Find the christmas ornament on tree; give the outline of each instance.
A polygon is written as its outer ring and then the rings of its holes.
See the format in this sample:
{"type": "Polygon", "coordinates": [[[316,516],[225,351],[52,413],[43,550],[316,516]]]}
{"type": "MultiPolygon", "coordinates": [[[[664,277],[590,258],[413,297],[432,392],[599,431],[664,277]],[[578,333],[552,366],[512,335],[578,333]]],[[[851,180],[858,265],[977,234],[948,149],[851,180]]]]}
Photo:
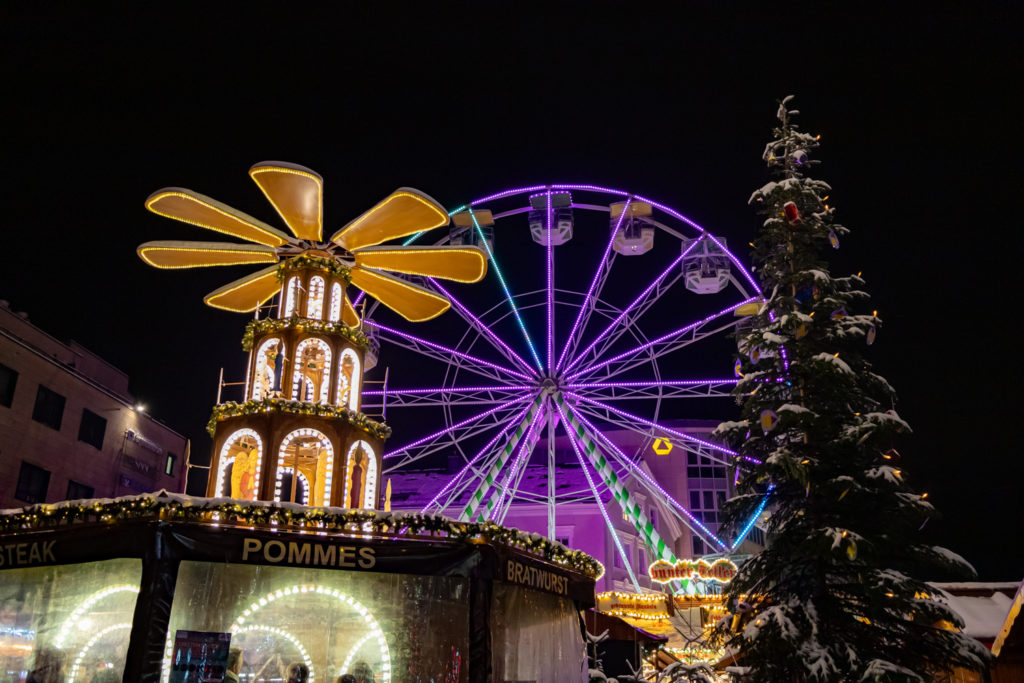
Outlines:
{"type": "Polygon", "coordinates": [[[845,307],[841,307],[834,310],[831,314],[831,320],[836,321],[842,320],[846,318],[848,314],[845,307]]]}
{"type": "Polygon", "coordinates": [[[833,249],[839,249],[839,239],[834,230],[830,230],[828,237],[829,242],[833,249]]]}
{"type": "Polygon", "coordinates": [[[741,370],[742,368],[742,362],[738,357],[734,365],[734,376],[739,378],[743,376],[741,370]]]}
{"type": "Polygon", "coordinates": [[[782,207],[785,220],[792,226],[796,226],[802,224],[803,221],[802,216],[796,204],[792,201],[788,201],[782,207]]]}
{"type": "Polygon", "coordinates": [[[869,346],[873,344],[875,340],[876,336],[876,327],[873,326],[869,328],[866,334],[866,344],[869,346]]]}
{"type": "Polygon", "coordinates": [[[806,323],[802,323],[797,329],[795,333],[796,340],[802,339],[807,334],[808,330],[806,323]]]}
{"type": "Polygon", "coordinates": [[[759,422],[763,432],[767,433],[773,430],[778,423],[779,419],[777,413],[774,411],[769,409],[761,412],[759,419],[759,422]]]}

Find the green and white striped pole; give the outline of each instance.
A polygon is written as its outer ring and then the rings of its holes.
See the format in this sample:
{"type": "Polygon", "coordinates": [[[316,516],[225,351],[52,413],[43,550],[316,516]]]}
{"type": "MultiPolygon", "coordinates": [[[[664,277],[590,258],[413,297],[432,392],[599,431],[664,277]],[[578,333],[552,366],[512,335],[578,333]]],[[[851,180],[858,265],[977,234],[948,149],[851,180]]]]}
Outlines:
{"type": "MultiPolygon", "coordinates": [[[[476,519],[477,522],[482,522],[492,518],[496,506],[496,502],[502,497],[495,487],[487,501],[486,506],[482,506],[476,519]]],[[[527,452],[531,452],[540,438],[541,430],[538,425],[537,428],[527,430],[527,435],[526,439],[523,443],[523,447],[527,452]]],[[[516,477],[516,471],[510,471],[506,480],[506,486],[510,486],[512,478],[516,477]]],[[[519,468],[521,471],[529,462],[522,464],[519,468]]],[[[530,457],[526,456],[527,462],[530,457]]]]}
{"type": "Polygon", "coordinates": [[[509,438],[499,456],[490,468],[481,483],[471,496],[464,510],[460,513],[458,521],[465,522],[472,520],[500,472],[509,459],[516,446],[527,432],[537,415],[543,403],[546,394],[541,393],[537,396],[524,419],[509,438]]]}
{"type": "MultiPolygon", "coordinates": [[[[626,517],[634,526],[657,558],[675,565],[677,559],[657,532],[639,504],[631,499],[629,491],[625,488],[615,472],[595,442],[591,434],[582,426],[571,408],[564,399],[560,391],[554,398],[565,413],[568,423],[565,428],[571,429],[583,447],[584,454],[598,473],[617,501],[626,517]]],[[[689,592],[689,580],[682,580],[684,591],[689,592]]]]}

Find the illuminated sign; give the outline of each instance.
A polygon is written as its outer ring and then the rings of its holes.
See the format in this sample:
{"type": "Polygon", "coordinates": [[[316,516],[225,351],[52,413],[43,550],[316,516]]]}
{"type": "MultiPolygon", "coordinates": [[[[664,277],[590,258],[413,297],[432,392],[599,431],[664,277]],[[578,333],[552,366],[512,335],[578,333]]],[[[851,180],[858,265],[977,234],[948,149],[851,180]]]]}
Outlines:
{"type": "Polygon", "coordinates": [[[655,620],[668,618],[669,612],[666,595],[660,593],[648,594],[642,594],[611,592],[597,594],[597,610],[615,616],[622,616],[637,619],[655,620]]]}
{"type": "Polygon", "coordinates": [[[673,448],[673,445],[668,439],[658,438],[653,442],[652,449],[657,455],[665,455],[671,452],[673,448]]]}
{"type": "Polygon", "coordinates": [[[679,560],[674,565],[663,560],[659,560],[650,565],[648,570],[650,578],[654,581],[660,583],[667,583],[674,580],[691,579],[700,579],[726,583],[733,579],[738,570],[737,566],[728,559],[718,559],[711,563],[704,560],[679,560]]]}

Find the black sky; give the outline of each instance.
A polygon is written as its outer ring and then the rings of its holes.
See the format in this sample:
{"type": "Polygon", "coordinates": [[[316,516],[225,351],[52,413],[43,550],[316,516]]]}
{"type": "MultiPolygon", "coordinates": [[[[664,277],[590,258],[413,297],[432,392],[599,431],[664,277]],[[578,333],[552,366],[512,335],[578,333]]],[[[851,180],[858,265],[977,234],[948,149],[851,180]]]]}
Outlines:
{"type": "Polygon", "coordinates": [[[747,241],[759,222],[745,200],[767,177],[759,155],[770,134],[777,97],[795,93],[804,129],[823,134],[821,177],[832,184],[839,220],[854,231],[835,255],[834,272],[862,270],[886,325],[871,358],[900,393],[899,411],[917,431],[901,448],[917,489],[929,491],[946,517],[927,531],[976,564],[983,579],[1020,579],[1022,534],[1019,358],[1022,160],[1020,28],[1024,23],[1020,3],[842,4],[734,4],[556,3],[277,3],[132,4],[128,5],[5,3],[0,8],[0,51],[4,245],[0,250],[0,296],[56,337],[77,340],[131,374],[133,390],[155,415],[192,439],[197,459],[210,447],[203,428],[215,397],[217,369],[242,363],[238,342],[245,319],[205,308],[201,296],[227,281],[223,273],[166,273],[147,268],[134,255],[136,244],[152,239],[207,239],[142,210],[146,195],[166,185],[187,186],[275,223],[245,172],[256,160],[282,159],[310,166],[326,178],[328,222],[347,221],[400,184],[422,188],[450,207],[518,183],[583,182],[622,187],[664,200],[736,245],[747,241]]]}

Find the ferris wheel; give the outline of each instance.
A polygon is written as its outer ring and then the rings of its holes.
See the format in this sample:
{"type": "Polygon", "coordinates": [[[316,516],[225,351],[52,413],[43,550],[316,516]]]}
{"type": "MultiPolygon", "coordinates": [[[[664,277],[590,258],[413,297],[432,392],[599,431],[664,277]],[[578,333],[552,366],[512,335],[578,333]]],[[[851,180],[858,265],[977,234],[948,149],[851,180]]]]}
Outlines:
{"type": "Polygon", "coordinates": [[[414,333],[375,302],[366,301],[364,326],[388,363],[407,366],[396,377],[415,377],[417,381],[391,381],[364,389],[364,411],[386,410],[387,418],[406,439],[384,455],[385,475],[415,468],[445,455],[458,465],[422,511],[502,523],[514,503],[546,505],[549,537],[554,537],[558,505],[596,500],[610,526],[601,498],[607,486],[651,547],[664,546],[626,490],[625,481],[654,497],[715,552],[730,552],[730,543],[720,539],[641,467],[641,451],[664,441],[720,465],[735,466],[735,452],[673,426],[686,417],[724,418],[736,379],[731,362],[731,333],[761,296],[756,280],[720,238],[669,206],[630,192],[587,185],[552,184],[512,189],[477,199],[452,211],[448,235],[425,231],[405,242],[479,246],[489,256],[489,282],[461,290],[428,277],[412,279],[452,301],[452,311],[437,320],[416,325],[414,333]],[[583,470],[586,480],[558,481],[566,453],[555,453],[560,438],[571,445],[570,459],[583,470]],[[546,467],[547,486],[523,486],[525,472],[546,467]],[[632,435],[633,448],[622,448],[620,434],[632,435]]]}

